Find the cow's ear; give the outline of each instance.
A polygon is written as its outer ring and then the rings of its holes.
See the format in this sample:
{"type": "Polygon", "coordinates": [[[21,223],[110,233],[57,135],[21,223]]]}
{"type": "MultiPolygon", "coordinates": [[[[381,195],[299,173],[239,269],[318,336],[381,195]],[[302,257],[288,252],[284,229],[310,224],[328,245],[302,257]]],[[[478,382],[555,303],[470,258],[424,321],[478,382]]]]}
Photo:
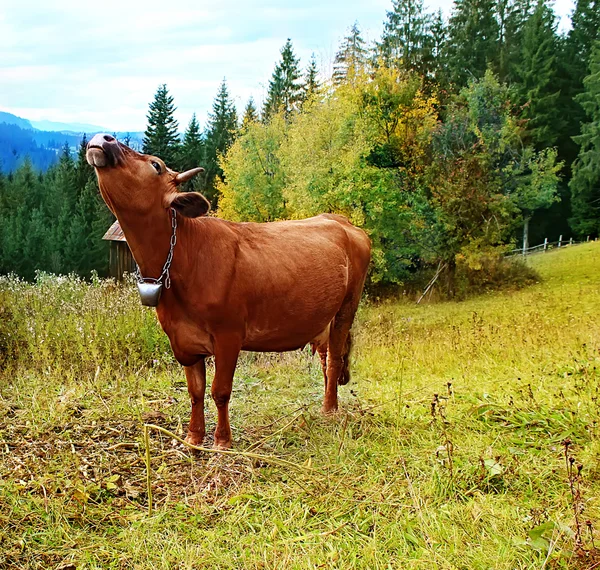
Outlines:
{"type": "Polygon", "coordinates": [[[183,192],[174,194],[170,202],[170,207],[174,208],[178,213],[185,217],[194,218],[206,215],[210,209],[210,203],[202,194],[195,192],[183,192]]]}

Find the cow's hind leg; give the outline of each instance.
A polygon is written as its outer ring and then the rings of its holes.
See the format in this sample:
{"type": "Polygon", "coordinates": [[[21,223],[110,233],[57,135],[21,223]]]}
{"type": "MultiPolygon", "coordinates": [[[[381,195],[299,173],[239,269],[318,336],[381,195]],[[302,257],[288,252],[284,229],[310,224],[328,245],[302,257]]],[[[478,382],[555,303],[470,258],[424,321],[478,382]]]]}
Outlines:
{"type": "Polygon", "coordinates": [[[322,343],[318,344],[316,343],[312,343],[313,356],[315,351],[318,352],[321,364],[323,374],[324,378],[324,384],[326,389],[327,383],[327,355],[328,347],[327,343],[322,343]]]}
{"type": "Polygon", "coordinates": [[[351,342],[349,337],[351,328],[358,305],[358,300],[351,299],[344,304],[336,315],[330,333],[328,345],[327,360],[326,385],[324,401],[322,411],[326,414],[335,412],[338,408],[337,395],[337,390],[338,384],[344,384],[348,382],[349,378],[349,353],[351,342]]]}
{"type": "Polygon", "coordinates": [[[349,368],[352,345],[352,334],[351,330],[347,333],[346,344],[342,358],[343,360],[341,373],[338,379],[338,385],[345,385],[349,383],[350,379],[350,372],[349,368]]]}
{"type": "Polygon", "coordinates": [[[231,395],[234,374],[241,346],[241,341],[237,338],[226,336],[228,337],[215,339],[215,374],[211,389],[211,394],[217,408],[218,417],[217,424],[214,435],[214,447],[220,449],[230,449],[232,442],[232,438],[229,417],[228,406],[231,395]]]}
{"type": "Polygon", "coordinates": [[[193,445],[201,445],[205,435],[205,427],[204,404],[206,381],[206,375],[205,358],[203,355],[200,360],[194,365],[184,367],[187,383],[189,395],[191,400],[192,410],[186,441],[193,445]]]}

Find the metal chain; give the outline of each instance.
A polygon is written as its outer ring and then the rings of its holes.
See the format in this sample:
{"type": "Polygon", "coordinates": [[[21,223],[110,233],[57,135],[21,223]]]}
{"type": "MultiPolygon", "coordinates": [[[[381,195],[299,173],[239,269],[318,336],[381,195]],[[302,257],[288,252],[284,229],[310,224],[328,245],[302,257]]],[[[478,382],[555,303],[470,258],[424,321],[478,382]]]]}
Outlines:
{"type": "Polygon", "coordinates": [[[152,282],[160,285],[164,277],[164,284],[166,289],[169,289],[171,285],[170,268],[172,262],[174,249],[177,242],[177,234],[176,236],[177,225],[176,210],[171,207],[171,216],[172,234],[170,240],[170,249],[167,258],[160,275],[157,279],[148,277],[144,278],[141,274],[139,267],[136,262],[136,268],[135,272],[138,282],[152,282]]]}

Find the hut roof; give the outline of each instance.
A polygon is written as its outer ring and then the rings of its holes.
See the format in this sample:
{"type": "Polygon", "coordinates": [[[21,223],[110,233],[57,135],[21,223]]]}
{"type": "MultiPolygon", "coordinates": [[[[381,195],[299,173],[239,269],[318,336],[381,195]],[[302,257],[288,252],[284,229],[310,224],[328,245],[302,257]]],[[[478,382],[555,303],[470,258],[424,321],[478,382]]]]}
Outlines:
{"type": "Polygon", "coordinates": [[[118,221],[115,221],[103,236],[103,240],[126,242],[126,240],[122,229],[118,221]]]}

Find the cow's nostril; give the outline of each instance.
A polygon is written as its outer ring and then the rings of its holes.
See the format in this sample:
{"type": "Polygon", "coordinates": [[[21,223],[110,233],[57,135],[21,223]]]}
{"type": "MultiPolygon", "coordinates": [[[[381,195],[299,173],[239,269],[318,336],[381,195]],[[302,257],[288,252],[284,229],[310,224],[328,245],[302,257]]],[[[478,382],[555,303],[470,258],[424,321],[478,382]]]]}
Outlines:
{"type": "Polygon", "coordinates": [[[115,138],[113,136],[109,135],[104,135],[103,138],[106,142],[111,142],[115,140],[115,138]]]}

